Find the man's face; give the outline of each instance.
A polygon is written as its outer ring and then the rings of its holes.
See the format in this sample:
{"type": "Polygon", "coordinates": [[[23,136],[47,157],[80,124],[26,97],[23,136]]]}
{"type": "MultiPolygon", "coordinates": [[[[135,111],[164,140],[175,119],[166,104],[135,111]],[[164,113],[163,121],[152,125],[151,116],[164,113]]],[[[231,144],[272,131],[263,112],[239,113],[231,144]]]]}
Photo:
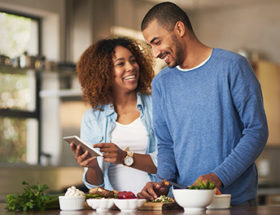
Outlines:
{"type": "Polygon", "coordinates": [[[153,20],[142,33],[147,43],[151,46],[153,55],[155,58],[159,58],[164,60],[168,66],[172,68],[183,63],[184,57],[184,53],[182,47],[181,47],[177,37],[173,30],[169,31],[158,23],[157,20],[153,20]]]}

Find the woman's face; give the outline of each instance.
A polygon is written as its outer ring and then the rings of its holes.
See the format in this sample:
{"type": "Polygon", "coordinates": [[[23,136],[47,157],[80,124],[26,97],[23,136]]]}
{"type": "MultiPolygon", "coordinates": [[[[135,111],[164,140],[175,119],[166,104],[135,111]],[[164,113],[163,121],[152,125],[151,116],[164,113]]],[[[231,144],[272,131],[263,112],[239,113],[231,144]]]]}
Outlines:
{"type": "Polygon", "coordinates": [[[139,76],[139,66],[137,62],[136,63],[136,59],[130,51],[126,48],[122,46],[116,46],[115,50],[115,54],[113,58],[113,66],[114,64],[113,73],[113,90],[116,92],[121,92],[128,93],[135,90],[137,88],[139,76]]]}

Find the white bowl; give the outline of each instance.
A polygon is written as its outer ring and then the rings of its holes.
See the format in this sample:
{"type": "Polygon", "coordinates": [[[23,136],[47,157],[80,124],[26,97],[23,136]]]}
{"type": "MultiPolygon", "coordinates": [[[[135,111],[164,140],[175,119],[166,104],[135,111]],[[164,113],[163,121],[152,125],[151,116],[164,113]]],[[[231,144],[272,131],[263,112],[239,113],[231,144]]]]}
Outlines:
{"type": "Polygon", "coordinates": [[[192,189],[173,189],[173,194],[176,202],[182,207],[183,207],[185,212],[190,213],[194,213],[204,211],[207,205],[208,206],[213,201],[215,192],[214,190],[193,189],[192,189]]]}
{"type": "Polygon", "coordinates": [[[231,194],[222,194],[220,195],[214,195],[214,198],[212,202],[208,207],[207,205],[207,209],[226,209],[230,208],[231,196],[231,194]]]}
{"type": "Polygon", "coordinates": [[[137,210],[137,208],[141,207],[146,201],[145,199],[114,199],[114,202],[117,207],[123,212],[131,212],[137,210]]]}
{"type": "Polygon", "coordinates": [[[80,210],[84,208],[85,198],[86,197],[76,196],[59,196],[59,201],[60,209],[63,210],[80,210]]]}
{"type": "Polygon", "coordinates": [[[114,199],[105,199],[107,198],[98,199],[90,198],[92,199],[87,199],[87,204],[92,208],[99,212],[104,212],[109,210],[110,209],[114,206],[114,199]]]}

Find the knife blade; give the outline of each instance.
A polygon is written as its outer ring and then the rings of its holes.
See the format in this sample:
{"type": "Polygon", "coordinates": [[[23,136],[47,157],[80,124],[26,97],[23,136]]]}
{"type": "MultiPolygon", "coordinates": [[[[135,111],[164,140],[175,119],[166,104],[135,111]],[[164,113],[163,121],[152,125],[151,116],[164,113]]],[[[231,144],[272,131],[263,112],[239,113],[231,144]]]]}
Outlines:
{"type": "Polygon", "coordinates": [[[165,182],[166,182],[171,185],[180,189],[187,189],[187,187],[183,185],[178,184],[174,182],[167,180],[158,176],[157,176],[159,179],[165,182]]]}

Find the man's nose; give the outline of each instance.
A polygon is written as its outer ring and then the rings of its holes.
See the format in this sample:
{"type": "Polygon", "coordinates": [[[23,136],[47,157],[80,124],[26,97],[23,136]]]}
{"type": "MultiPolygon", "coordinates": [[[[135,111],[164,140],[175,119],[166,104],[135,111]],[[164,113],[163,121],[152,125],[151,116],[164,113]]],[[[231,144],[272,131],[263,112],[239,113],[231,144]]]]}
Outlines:
{"type": "Polygon", "coordinates": [[[152,48],[153,57],[156,58],[158,58],[159,57],[160,51],[156,48],[152,48]]]}

